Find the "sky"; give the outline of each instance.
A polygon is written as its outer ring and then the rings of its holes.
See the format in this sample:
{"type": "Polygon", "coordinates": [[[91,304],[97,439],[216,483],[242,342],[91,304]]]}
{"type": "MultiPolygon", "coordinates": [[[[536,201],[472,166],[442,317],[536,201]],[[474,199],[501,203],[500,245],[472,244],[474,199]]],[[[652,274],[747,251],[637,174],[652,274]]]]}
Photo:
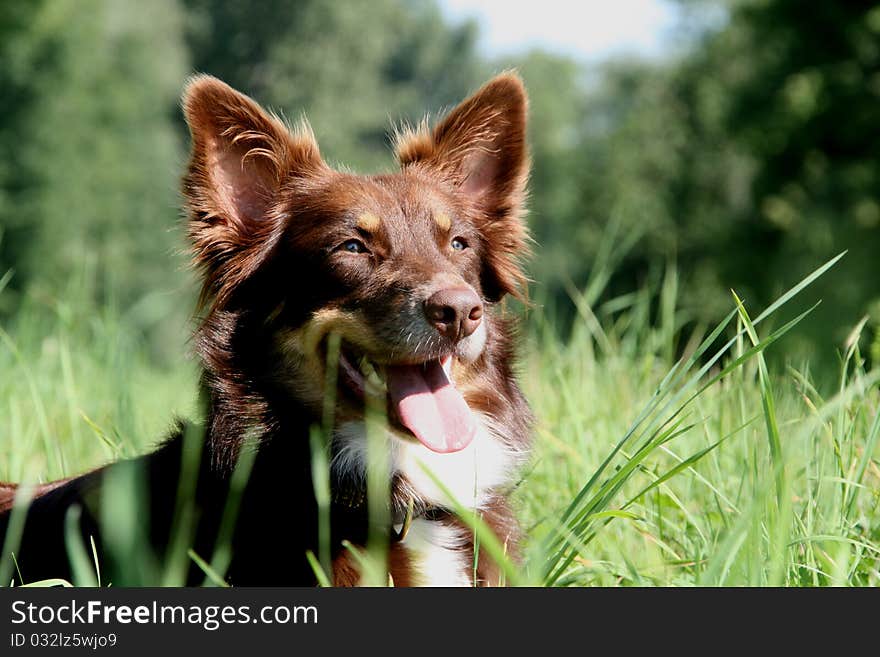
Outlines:
{"type": "Polygon", "coordinates": [[[454,21],[475,17],[481,24],[481,36],[480,47],[485,54],[492,56],[515,53],[536,46],[548,50],[586,60],[599,60],[614,54],[635,54],[648,57],[660,55],[664,49],[664,34],[672,28],[680,12],[674,3],[666,0],[439,0],[445,14],[454,21]]]}

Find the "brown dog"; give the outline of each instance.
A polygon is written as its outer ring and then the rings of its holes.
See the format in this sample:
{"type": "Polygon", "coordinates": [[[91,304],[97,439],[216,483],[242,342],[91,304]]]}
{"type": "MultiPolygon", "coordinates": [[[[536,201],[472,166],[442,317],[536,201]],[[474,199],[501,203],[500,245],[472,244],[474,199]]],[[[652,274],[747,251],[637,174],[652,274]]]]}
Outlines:
{"type": "MultiPolygon", "coordinates": [[[[521,218],[528,165],[525,131],[527,99],[520,78],[510,73],[497,76],[433,127],[402,131],[395,142],[401,171],[389,175],[363,176],[333,170],[323,161],[311,130],[304,124],[292,131],[250,99],[210,76],[195,77],[184,92],[183,106],[194,144],[184,186],[194,258],[203,275],[202,321],[196,332],[197,349],[203,362],[207,425],[196,471],[186,475],[183,428],[152,454],[37,489],[15,557],[24,581],[68,575],[63,526],[70,506],[81,506],[80,533],[103,547],[101,490],[115,467],[139,468],[149,499],[145,534],[160,561],[181,548],[171,539],[180,478],[199,475],[192,492],[196,526],[190,546],[200,555],[211,555],[221,529],[232,473],[247,438],[259,444],[231,534],[231,557],[225,579],[237,585],[302,585],[316,582],[305,552],[318,551],[319,517],[311,471],[310,429],[327,417],[325,400],[333,398],[330,454],[332,576],[336,584],[357,584],[359,573],[342,540],[363,546],[370,528],[365,499],[367,448],[364,407],[366,398],[386,398],[388,426],[380,436],[391,476],[390,524],[406,523],[408,532],[390,527],[389,571],[395,585],[466,585],[499,583],[497,567],[482,553],[476,563],[471,533],[451,514],[449,495],[477,510],[513,554],[518,533],[504,496],[529,444],[530,413],[513,376],[512,325],[496,307],[504,295],[520,293],[525,281],[518,262],[526,252],[526,231],[521,218]],[[339,364],[328,372],[328,357],[337,354],[339,364]]],[[[110,554],[104,567],[116,584],[131,582],[123,558],[110,554]]],[[[0,487],[0,533],[4,535],[15,487],[0,487]]],[[[189,581],[199,582],[202,574],[193,566],[189,581]]]]}

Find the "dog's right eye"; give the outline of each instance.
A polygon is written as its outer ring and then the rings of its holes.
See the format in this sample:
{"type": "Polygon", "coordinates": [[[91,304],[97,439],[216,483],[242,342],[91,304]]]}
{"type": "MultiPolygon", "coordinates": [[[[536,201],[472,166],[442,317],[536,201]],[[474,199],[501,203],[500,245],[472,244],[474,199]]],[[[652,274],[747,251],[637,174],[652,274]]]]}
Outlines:
{"type": "Polygon", "coordinates": [[[337,247],[337,250],[342,250],[354,254],[367,253],[368,250],[365,244],[361,241],[357,239],[349,239],[337,247]]]}

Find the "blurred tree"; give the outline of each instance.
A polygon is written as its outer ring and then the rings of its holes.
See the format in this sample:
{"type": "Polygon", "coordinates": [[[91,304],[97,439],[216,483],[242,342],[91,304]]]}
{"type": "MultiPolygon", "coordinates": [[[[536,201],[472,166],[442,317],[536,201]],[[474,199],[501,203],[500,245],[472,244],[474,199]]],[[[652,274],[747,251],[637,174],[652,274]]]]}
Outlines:
{"type": "Polygon", "coordinates": [[[65,289],[65,281],[89,268],[95,299],[103,303],[114,299],[128,306],[148,291],[181,284],[168,264],[174,249],[180,249],[174,230],[178,223],[177,194],[181,148],[172,113],[186,69],[181,16],[174,0],[144,3],[133,0],[56,0],[48,2],[6,4],[0,24],[10,39],[2,39],[4,90],[0,144],[2,151],[0,225],[12,238],[3,251],[3,268],[14,266],[19,287],[27,284],[53,296],[65,289]]]}
{"type": "MultiPolygon", "coordinates": [[[[557,287],[570,278],[581,282],[585,274],[586,254],[590,252],[595,235],[587,226],[603,226],[605,221],[585,222],[582,214],[591,208],[580,205],[581,186],[587,182],[577,174],[580,160],[586,94],[583,69],[571,59],[535,50],[517,61],[506,61],[505,66],[516,65],[523,77],[530,94],[529,134],[532,160],[532,171],[530,180],[529,225],[538,251],[530,266],[532,278],[540,282],[543,291],[557,287]]],[[[554,304],[553,295],[541,295],[541,303],[554,304]]]]}
{"type": "MultiPolygon", "coordinates": [[[[177,191],[186,132],[175,105],[186,75],[193,69],[212,73],[280,111],[308,114],[327,158],[366,171],[392,167],[386,132],[396,119],[416,120],[455,103],[493,72],[518,65],[530,90],[532,151],[531,222],[538,249],[531,269],[550,307],[569,308],[567,289],[585,282],[610,225],[622,244],[638,239],[618,266],[606,295],[629,291],[671,259],[681,267],[683,320],[712,322],[730,307],[728,288],[734,287],[756,308],[843,248],[851,252],[815,289],[825,302],[801,333],[803,349],[841,338],[865,311],[880,321],[875,254],[880,246],[880,125],[876,110],[880,87],[880,7],[865,1],[800,3],[790,0],[679,0],[693,19],[681,33],[682,47],[664,62],[624,60],[593,67],[539,51],[501,62],[487,62],[476,53],[476,25],[446,23],[434,0],[376,0],[370,3],[273,0],[78,0],[5,3],[0,17],[0,276],[13,267],[15,289],[52,291],[91,261],[94,300],[118,299],[144,327],[166,315],[174,297],[156,297],[182,279],[168,264],[170,252],[182,246],[177,191]]],[[[15,298],[7,292],[0,296],[0,312],[14,309],[15,298]]]]}
{"type": "Polygon", "coordinates": [[[186,39],[194,70],[215,75],[234,87],[243,90],[259,98],[265,95],[268,82],[265,65],[270,49],[298,22],[302,8],[313,1],[295,2],[288,0],[182,0],[186,10],[186,39]]]}
{"type": "Polygon", "coordinates": [[[293,3],[275,2],[228,2],[224,0],[186,0],[191,13],[189,40],[197,70],[211,73],[296,120],[301,112],[310,120],[326,158],[367,170],[390,165],[387,135],[394,120],[418,120],[427,108],[438,109],[459,99],[480,81],[482,65],[475,52],[476,32],[475,24],[447,25],[434,2],[406,0],[378,0],[367,4],[310,0],[293,3]]]}
{"type": "MultiPolygon", "coordinates": [[[[43,3],[37,1],[28,3],[9,3],[0,13],[0,74],[0,88],[3,92],[0,96],[0,277],[10,272],[14,273],[19,257],[26,247],[28,239],[28,227],[16,220],[16,204],[29,181],[26,173],[17,164],[25,133],[23,130],[29,108],[33,105],[35,86],[32,81],[33,40],[28,30],[36,15],[41,11],[43,3]]],[[[0,297],[0,314],[14,309],[18,279],[11,282],[6,277],[7,285],[0,297]]]]}
{"type": "Polygon", "coordinates": [[[880,290],[876,285],[880,247],[880,94],[880,5],[869,1],[811,3],[808,10],[795,0],[735,4],[730,26],[709,44],[704,57],[726,88],[728,104],[722,118],[722,129],[753,161],[749,205],[733,217],[738,220],[731,241],[738,251],[751,251],[748,269],[732,264],[737,275],[748,278],[754,290],[766,297],[824,258],[848,248],[849,253],[836,271],[818,284],[823,303],[811,325],[813,340],[830,335],[840,345],[853,325],[873,306],[875,323],[880,321],[880,290]],[[735,53],[749,53],[748,64],[737,63],[735,53]]]}
{"type": "MultiPolygon", "coordinates": [[[[617,272],[610,291],[630,288],[659,262],[675,258],[684,273],[681,298],[688,318],[715,321],[730,304],[728,289],[734,287],[758,308],[827,259],[847,248],[850,254],[814,288],[824,302],[788,345],[809,356],[817,344],[840,343],[866,311],[880,321],[880,292],[875,285],[880,237],[880,121],[876,110],[880,94],[880,10],[873,2],[811,3],[809,11],[793,0],[747,0],[726,3],[728,17],[684,55],[668,62],[617,61],[604,66],[599,83],[578,107],[583,119],[571,122],[565,145],[540,157],[544,163],[559,157],[579,195],[577,201],[554,206],[542,199],[551,184],[536,176],[533,191],[536,222],[554,227],[541,233],[542,251],[552,256],[539,263],[558,297],[564,294],[561,280],[568,276],[583,282],[598,247],[598,236],[609,222],[622,227],[623,235],[643,235],[617,272]]],[[[835,356],[826,348],[820,355],[827,365],[835,356]]],[[[690,2],[702,8],[718,3],[690,2]]],[[[535,152],[552,147],[542,142],[535,152]]]]}

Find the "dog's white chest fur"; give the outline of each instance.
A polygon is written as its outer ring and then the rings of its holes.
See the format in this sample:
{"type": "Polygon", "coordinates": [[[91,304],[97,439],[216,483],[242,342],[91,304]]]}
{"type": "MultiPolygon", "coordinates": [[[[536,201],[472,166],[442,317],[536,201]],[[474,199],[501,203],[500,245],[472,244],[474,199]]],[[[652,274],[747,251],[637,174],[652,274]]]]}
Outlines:
{"type": "MultiPolygon", "coordinates": [[[[489,500],[491,490],[507,483],[518,457],[494,431],[491,419],[477,413],[478,429],[473,441],[465,448],[457,452],[445,454],[433,452],[417,441],[400,437],[389,429],[386,438],[392,472],[400,477],[404,486],[410,488],[413,496],[431,505],[449,507],[451,501],[442,489],[445,488],[458,503],[468,508],[480,508],[489,500]]],[[[354,422],[341,425],[335,436],[336,449],[332,465],[335,476],[351,480],[364,480],[367,460],[365,428],[362,422],[354,422]]]]}
{"type": "Polygon", "coordinates": [[[462,549],[464,540],[460,529],[434,521],[415,519],[401,545],[406,549],[411,561],[413,585],[430,587],[459,587],[470,586],[468,552],[462,549]]]}
{"type": "MultiPolygon", "coordinates": [[[[451,507],[451,501],[444,489],[460,504],[467,508],[482,508],[491,498],[493,490],[507,483],[520,454],[508,448],[487,416],[477,413],[478,430],[472,442],[459,452],[445,454],[435,453],[413,439],[406,439],[389,430],[386,435],[391,471],[398,476],[404,490],[427,505],[451,507]]],[[[407,552],[413,572],[413,583],[420,586],[472,586],[472,551],[464,548],[467,541],[462,529],[436,521],[416,517],[401,545],[407,552]]],[[[367,442],[363,422],[352,422],[341,426],[335,434],[335,454],[331,465],[337,478],[365,481],[367,442]]]]}

